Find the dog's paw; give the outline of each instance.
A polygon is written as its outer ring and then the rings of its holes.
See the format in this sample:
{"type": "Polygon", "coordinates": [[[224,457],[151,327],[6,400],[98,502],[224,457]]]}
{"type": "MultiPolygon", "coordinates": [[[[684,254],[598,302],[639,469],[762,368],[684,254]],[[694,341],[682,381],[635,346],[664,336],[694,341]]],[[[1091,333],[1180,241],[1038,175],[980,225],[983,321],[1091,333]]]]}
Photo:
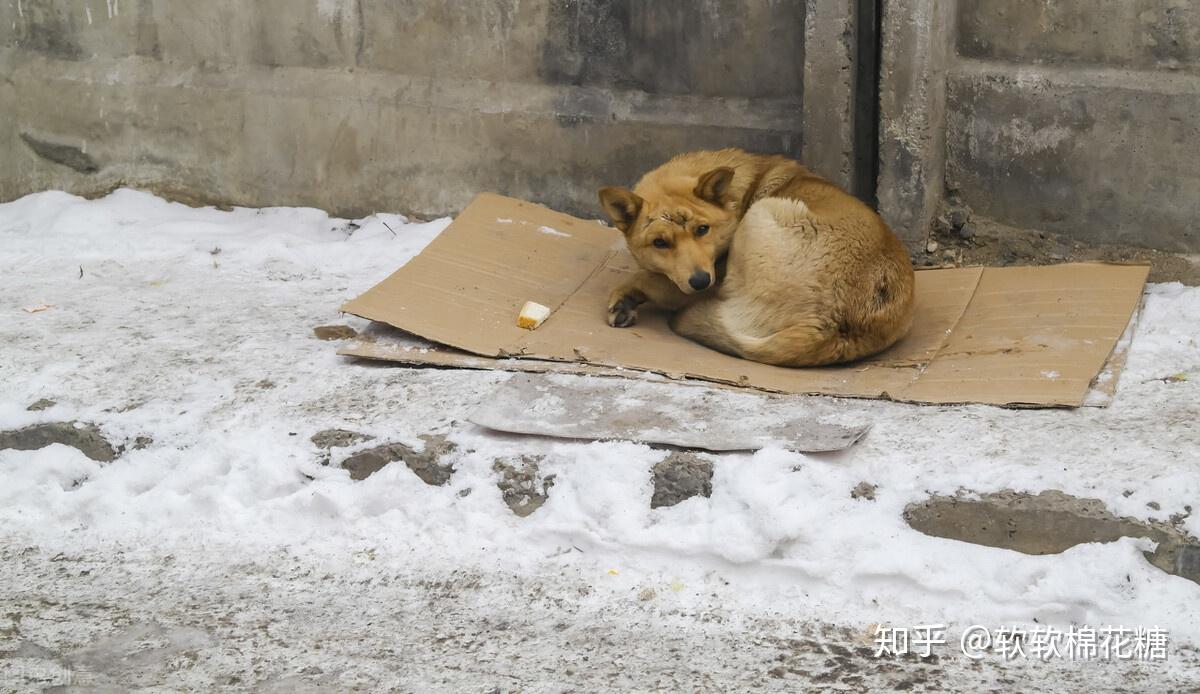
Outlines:
{"type": "Polygon", "coordinates": [[[637,304],[630,297],[624,297],[610,305],[608,313],[608,322],[610,326],[620,328],[631,327],[637,322],[637,304]]]}
{"type": "Polygon", "coordinates": [[[637,313],[636,309],[623,310],[610,311],[608,317],[608,322],[610,326],[620,328],[632,327],[637,322],[637,313]]]}

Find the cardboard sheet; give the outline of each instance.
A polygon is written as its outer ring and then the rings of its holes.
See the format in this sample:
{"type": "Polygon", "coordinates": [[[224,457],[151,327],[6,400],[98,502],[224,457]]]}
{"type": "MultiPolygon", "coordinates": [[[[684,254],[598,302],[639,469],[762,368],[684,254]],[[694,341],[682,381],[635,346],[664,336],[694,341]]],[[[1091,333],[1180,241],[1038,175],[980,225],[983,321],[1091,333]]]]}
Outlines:
{"type": "Polygon", "coordinates": [[[588,440],[622,440],[716,451],[758,450],[769,445],[804,453],[840,451],[858,441],[870,427],[865,424],[843,425],[811,399],[801,400],[745,391],[737,393],[708,389],[686,388],[631,379],[518,374],[499,387],[468,417],[472,423],[499,431],[588,440]]]}
{"type": "Polygon", "coordinates": [[[617,330],[606,325],[604,309],[608,291],[636,268],[617,230],[518,200],[486,194],[480,196],[422,253],[366,293],[342,306],[345,312],[381,322],[460,351],[439,349],[379,350],[367,341],[340,353],[414,363],[469,366],[544,371],[546,362],[558,362],[567,370],[586,373],[596,368],[640,370],[774,392],[840,395],[930,403],[975,402],[1016,406],[1080,406],[1140,302],[1148,266],[1086,263],[1038,267],[940,269],[917,272],[915,322],[908,336],[880,355],[850,365],[805,369],[774,367],[723,355],[671,333],[663,313],[643,307],[636,327],[617,330]],[[552,316],[535,332],[516,327],[516,315],[529,299],[552,308],[552,316]]]}

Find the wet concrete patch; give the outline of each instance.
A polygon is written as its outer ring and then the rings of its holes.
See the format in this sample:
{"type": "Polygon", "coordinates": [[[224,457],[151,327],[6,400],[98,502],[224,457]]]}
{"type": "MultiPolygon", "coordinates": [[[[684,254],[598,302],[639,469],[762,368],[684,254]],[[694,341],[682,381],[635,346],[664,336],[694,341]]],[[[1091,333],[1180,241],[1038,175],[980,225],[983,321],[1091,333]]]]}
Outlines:
{"type": "Polygon", "coordinates": [[[864,499],[868,501],[874,501],[878,487],[874,484],[864,481],[856,485],[851,491],[850,495],[852,499],[864,499]]]}
{"type": "Polygon", "coordinates": [[[545,457],[527,455],[516,458],[500,458],[493,463],[493,470],[500,475],[497,485],[502,494],[503,499],[516,516],[527,517],[542,506],[547,500],[555,479],[554,475],[541,475],[539,467],[545,457]]]}
{"type": "Polygon", "coordinates": [[[343,429],[334,428],[320,431],[313,435],[310,440],[317,448],[325,450],[337,447],[347,447],[371,440],[373,436],[343,429]]]}
{"type": "Polygon", "coordinates": [[[1115,516],[1100,500],[1075,497],[1056,490],[1045,491],[1036,495],[1008,490],[974,497],[935,495],[923,502],[910,504],[903,514],[910,527],[928,535],[1012,550],[1035,555],[1060,553],[1078,544],[1094,542],[1112,542],[1124,537],[1147,538],[1159,543],[1155,551],[1145,553],[1149,562],[1164,571],[1200,583],[1200,542],[1165,523],[1115,516]]]}
{"type": "Polygon", "coordinates": [[[373,436],[345,429],[333,428],[320,431],[313,435],[310,440],[320,451],[316,462],[323,466],[328,466],[331,462],[333,448],[351,447],[374,439],[373,436]]]}
{"type": "Polygon", "coordinates": [[[448,482],[454,471],[452,464],[442,462],[443,458],[447,457],[458,449],[455,444],[446,440],[445,435],[423,435],[419,437],[426,445],[419,451],[402,443],[389,443],[367,449],[352,455],[342,462],[342,467],[348,470],[352,480],[363,480],[392,462],[403,461],[410,470],[426,483],[432,486],[441,486],[448,482]]]}
{"type": "Polygon", "coordinates": [[[404,461],[411,471],[426,483],[433,486],[441,486],[448,482],[454,471],[454,467],[449,463],[441,462],[457,451],[457,445],[447,440],[444,435],[423,435],[419,437],[425,444],[423,449],[419,452],[415,451],[406,457],[404,461]]]}
{"type": "Polygon", "coordinates": [[[651,507],[656,508],[675,505],[689,498],[696,496],[710,497],[712,492],[713,465],[711,461],[705,460],[694,453],[683,451],[674,451],[653,467],[653,492],[651,500],[651,507]]]}
{"type": "Polygon", "coordinates": [[[56,143],[41,139],[27,133],[21,133],[20,137],[32,151],[40,157],[54,163],[62,165],[84,174],[93,174],[99,171],[100,167],[94,159],[80,147],[73,145],[56,143]]]}
{"type": "Polygon", "coordinates": [[[91,459],[100,462],[112,462],[121,452],[109,442],[95,425],[81,422],[52,422],[34,425],[16,430],[0,431],[0,449],[37,450],[56,443],[75,448],[91,459]]]}

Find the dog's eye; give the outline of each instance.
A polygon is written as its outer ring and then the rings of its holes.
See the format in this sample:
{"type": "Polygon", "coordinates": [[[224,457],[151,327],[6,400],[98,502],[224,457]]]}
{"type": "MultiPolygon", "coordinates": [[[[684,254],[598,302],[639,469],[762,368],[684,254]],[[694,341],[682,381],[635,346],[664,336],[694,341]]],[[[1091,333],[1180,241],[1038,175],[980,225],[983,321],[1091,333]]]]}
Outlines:
{"type": "Polygon", "coordinates": [[[695,233],[697,237],[703,236],[709,232],[709,225],[701,225],[696,228],[695,233]]]}
{"type": "Polygon", "coordinates": [[[660,237],[654,239],[652,243],[654,247],[662,249],[670,248],[670,243],[665,239],[660,237]]]}

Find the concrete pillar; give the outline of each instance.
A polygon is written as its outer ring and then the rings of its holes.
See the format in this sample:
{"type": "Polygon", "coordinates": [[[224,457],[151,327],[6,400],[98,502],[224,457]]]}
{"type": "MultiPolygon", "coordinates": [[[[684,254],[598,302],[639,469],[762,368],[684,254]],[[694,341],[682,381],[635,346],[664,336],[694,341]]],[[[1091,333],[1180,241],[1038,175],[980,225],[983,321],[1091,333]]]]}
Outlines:
{"type": "Polygon", "coordinates": [[[944,0],[887,0],[883,5],[880,77],[878,206],[881,214],[903,240],[912,247],[923,244],[944,193],[946,121],[946,73],[953,44],[952,37],[955,3],[944,0]]]}
{"type": "Polygon", "coordinates": [[[854,183],[853,158],[854,110],[852,101],[854,92],[855,46],[854,0],[807,0],[804,26],[803,131],[802,158],[807,167],[851,191],[854,183]]]}

